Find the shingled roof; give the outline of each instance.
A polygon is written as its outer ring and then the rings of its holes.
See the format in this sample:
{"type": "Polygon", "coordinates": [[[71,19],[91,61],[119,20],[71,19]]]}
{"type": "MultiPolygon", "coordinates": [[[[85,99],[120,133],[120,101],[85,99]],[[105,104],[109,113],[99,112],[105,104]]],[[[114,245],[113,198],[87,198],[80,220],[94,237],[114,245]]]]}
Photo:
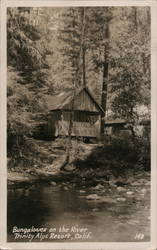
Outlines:
{"type": "MultiPolygon", "coordinates": [[[[47,106],[50,112],[51,111],[56,110],[60,110],[64,109],[65,106],[71,102],[73,97],[74,91],[75,90],[66,90],[57,95],[53,96],[47,96],[45,101],[46,101],[47,106]]],[[[76,90],[75,94],[76,98],[80,93],[81,91],[85,90],[87,94],[88,94],[99,110],[103,113],[104,113],[104,111],[103,109],[95,99],[95,98],[91,92],[87,87],[85,87],[76,90]]]]}

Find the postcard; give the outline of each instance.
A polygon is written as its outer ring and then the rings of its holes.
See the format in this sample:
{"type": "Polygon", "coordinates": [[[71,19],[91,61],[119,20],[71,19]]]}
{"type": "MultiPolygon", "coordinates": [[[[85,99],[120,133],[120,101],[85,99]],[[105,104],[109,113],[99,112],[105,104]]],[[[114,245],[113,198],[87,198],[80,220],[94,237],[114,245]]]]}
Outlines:
{"type": "Polygon", "coordinates": [[[157,249],[157,215],[156,211],[157,201],[156,179],[157,175],[157,133],[157,103],[156,99],[157,59],[157,38],[155,28],[157,24],[157,1],[75,1],[1,0],[1,137],[1,178],[0,249],[124,249],[153,250],[157,249]]]}

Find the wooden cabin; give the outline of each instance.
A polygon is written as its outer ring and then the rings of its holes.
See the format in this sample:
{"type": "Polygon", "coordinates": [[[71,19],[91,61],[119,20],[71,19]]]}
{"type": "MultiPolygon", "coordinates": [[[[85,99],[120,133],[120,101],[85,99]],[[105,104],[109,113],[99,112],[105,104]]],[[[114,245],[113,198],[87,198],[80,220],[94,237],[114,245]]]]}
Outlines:
{"type": "Polygon", "coordinates": [[[46,101],[49,110],[48,117],[48,131],[49,137],[65,136],[69,135],[68,134],[70,119],[70,114],[72,110],[74,111],[73,116],[72,136],[85,137],[91,137],[95,138],[100,136],[101,116],[104,112],[102,108],[98,103],[95,98],[92,94],[87,87],[85,87],[75,91],[74,104],[73,101],[74,91],[72,90],[65,91],[56,96],[49,96],[46,101]]]}
{"type": "Polygon", "coordinates": [[[124,119],[116,119],[114,120],[106,120],[105,123],[105,133],[111,136],[114,135],[119,135],[121,130],[124,130],[127,123],[124,119]]]}

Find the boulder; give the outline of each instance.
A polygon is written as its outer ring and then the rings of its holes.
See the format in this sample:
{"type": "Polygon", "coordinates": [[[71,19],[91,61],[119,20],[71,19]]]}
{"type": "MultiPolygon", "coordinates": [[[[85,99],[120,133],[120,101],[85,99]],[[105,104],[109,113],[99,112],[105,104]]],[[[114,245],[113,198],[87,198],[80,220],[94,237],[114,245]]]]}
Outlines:
{"type": "Polygon", "coordinates": [[[104,186],[101,184],[99,184],[92,189],[97,190],[104,189],[104,186]]]}
{"type": "Polygon", "coordinates": [[[132,195],[134,193],[131,191],[126,192],[127,195],[132,195]]]}
{"type": "Polygon", "coordinates": [[[125,192],[127,190],[125,188],[118,186],[117,189],[118,192],[125,192]]]}
{"type": "Polygon", "coordinates": [[[92,209],[93,212],[96,212],[100,210],[97,208],[92,209]]]}
{"type": "Polygon", "coordinates": [[[121,202],[125,202],[126,200],[127,199],[123,197],[119,197],[118,199],[117,197],[117,201],[121,202]]]}
{"type": "Polygon", "coordinates": [[[131,184],[133,186],[140,186],[142,184],[140,182],[136,181],[131,184]]]}
{"type": "Polygon", "coordinates": [[[91,200],[99,200],[100,198],[101,197],[96,194],[91,194],[87,196],[86,199],[91,200]]]}
{"type": "Polygon", "coordinates": [[[144,187],[141,191],[141,193],[145,194],[147,191],[144,187]]]}
{"type": "Polygon", "coordinates": [[[109,181],[109,185],[112,187],[117,187],[117,186],[114,181],[110,180],[112,181],[109,181]]]}
{"type": "Polygon", "coordinates": [[[56,186],[56,182],[52,181],[49,183],[53,186],[56,186]]]}
{"type": "Polygon", "coordinates": [[[85,193],[87,191],[83,190],[79,190],[80,193],[85,193]]]}
{"type": "Polygon", "coordinates": [[[116,200],[114,198],[108,197],[101,197],[100,202],[111,203],[116,203],[116,200]]]}

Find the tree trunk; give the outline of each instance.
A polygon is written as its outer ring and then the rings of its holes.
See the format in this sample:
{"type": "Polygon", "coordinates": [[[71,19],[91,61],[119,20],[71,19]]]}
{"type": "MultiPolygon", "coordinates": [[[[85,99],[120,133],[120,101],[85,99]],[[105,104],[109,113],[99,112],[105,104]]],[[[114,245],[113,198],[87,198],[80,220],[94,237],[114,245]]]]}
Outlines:
{"type": "Polygon", "coordinates": [[[66,152],[66,156],[65,163],[68,164],[69,164],[70,160],[70,154],[71,142],[71,138],[73,126],[74,110],[75,93],[75,88],[74,90],[72,102],[70,113],[69,127],[68,132],[68,138],[66,152]]]}
{"type": "Polygon", "coordinates": [[[86,87],[86,70],[85,57],[85,49],[83,44],[82,52],[83,66],[82,64],[83,76],[83,86],[86,87]]]}
{"type": "Polygon", "coordinates": [[[86,51],[85,44],[85,9],[83,6],[82,13],[82,36],[81,40],[82,40],[81,44],[82,56],[82,63],[83,79],[83,86],[86,87],[86,66],[85,55],[86,51]]]}
{"type": "Polygon", "coordinates": [[[135,32],[138,32],[138,22],[137,11],[137,7],[132,7],[133,9],[133,19],[135,30],[135,32]]]}
{"type": "Polygon", "coordinates": [[[106,23],[104,29],[104,54],[103,71],[103,77],[102,90],[101,105],[104,111],[104,114],[102,114],[101,119],[101,136],[105,135],[104,134],[104,130],[105,120],[107,104],[107,99],[108,83],[108,66],[109,68],[108,61],[109,45],[109,36],[110,38],[109,29],[109,21],[106,21],[106,23]]]}
{"type": "MultiPolygon", "coordinates": [[[[68,137],[66,151],[66,156],[65,161],[61,167],[61,170],[64,170],[67,164],[69,164],[70,160],[70,155],[71,141],[73,125],[74,112],[74,108],[76,92],[76,87],[77,83],[79,80],[79,73],[80,67],[81,55],[82,53],[82,62],[83,80],[83,85],[86,86],[85,68],[85,8],[83,8],[82,17],[82,31],[80,45],[80,55],[78,63],[78,66],[76,70],[75,77],[73,75],[73,83],[74,89],[72,101],[71,106],[70,115],[69,124],[68,133],[68,137]]],[[[75,25],[74,26],[74,21],[73,24],[73,29],[75,25]]],[[[74,64],[73,62],[73,66],[74,68],[74,64]]]]}
{"type": "MultiPolygon", "coordinates": [[[[73,75],[73,84],[72,82],[73,88],[74,89],[73,96],[71,105],[70,114],[69,120],[68,135],[66,149],[66,153],[65,160],[60,168],[61,170],[65,170],[66,165],[69,164],[70,160],[70,153],[71,141],[71,137],[73,125],[73,119],[74,107],[75,91],[76,86],[75,85],[74,72],[73,75]]],[[[74,11],[72,8],[71,10],[73,17],[72,27],[74,30],[75,26],[75,22],[74,11]]],[[[75,63],[73,59],[72,64],[72,68],[74,69],[75,67],[75,63]]],[[[72,37],[71,38],[72,40],[72,37]]]]}

